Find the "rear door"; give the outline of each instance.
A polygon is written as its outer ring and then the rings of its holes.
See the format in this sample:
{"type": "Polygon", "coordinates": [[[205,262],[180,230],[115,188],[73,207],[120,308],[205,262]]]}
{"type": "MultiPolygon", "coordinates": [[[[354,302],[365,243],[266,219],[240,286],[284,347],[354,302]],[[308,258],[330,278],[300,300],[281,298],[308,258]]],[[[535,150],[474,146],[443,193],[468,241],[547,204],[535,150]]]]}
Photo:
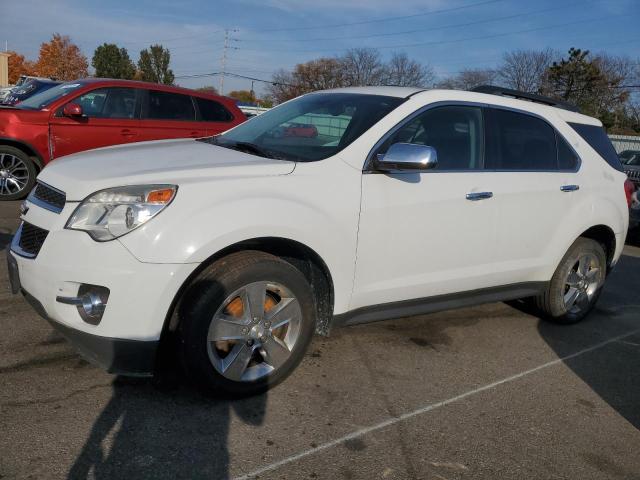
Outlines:
{"type": "Polygon", "coordinates": [[[570,145],[554,127],[542,118],[523,112],[497,108],[488,108],[485,113],[487,136],[486,155],[485,159],[486,173],[491,180],[490,188],[494,194],[493,200],[497,213],[496,262],[491,268],[501,272],[506,283],[515,283],[539,279],[540,275],[557,256],[558,245],[564,245],[575,207],[584,191],[580,189],[579,158],[570,145]]]}
{"type": "Polygon", "coordinates": [[[81,151],[108,146],[140,141],[140,123],[139,118],[140,90],[131,88],[117,87],[107,87],[90,91],[70,100],[69,103],[77,103],[83,108],[83,117],[66,117],[61,113],[64,107],[60,107],[54,114],[50,123],[51,135],[52,157],[56,158],[81,151]]]}
{"type": "Polygon", "coordinates": [[[198,120],[194,101],[191,96],[178,93],[155,90],[147,90],[143,104],[141,126],[141,137],[145,140],[155,140],[175,138],[195,138],[207,136],[207,123],[198,120]]]}

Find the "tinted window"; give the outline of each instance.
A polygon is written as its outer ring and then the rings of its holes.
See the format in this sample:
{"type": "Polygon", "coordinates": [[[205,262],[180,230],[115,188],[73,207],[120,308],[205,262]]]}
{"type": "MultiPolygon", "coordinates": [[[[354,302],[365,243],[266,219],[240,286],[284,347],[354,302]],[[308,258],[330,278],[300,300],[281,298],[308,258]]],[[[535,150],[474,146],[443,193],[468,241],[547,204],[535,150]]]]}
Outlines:
{"type": "Polygon", "coordinates": [[[278,158],[299,161],[314,161],[323,159],[334,155],[352,143],[373,125],[405,100],[401,98],[363,94],[341,93],[315,93],[300,97],[268,111],[209,141],[232,148],[240,142],[252,144],[278,158]]]}
{"type": "Polygon", "coordinates": [[[190,96],[160,91],[150,90],[148,93],[148,106],[146,118],[150,119],[167,120],[187,120],[191,121],[195,120],[195,110],[190,96]]]}
{"type": "Polygon", "coordinates": [[[604,129],[601,127],[590,125],[575,123],[568,123],[596,152],[610,165],[617,170],[623,171],[621,163],[613,146],[604,129]]]}
{"type": "Polygon", "coordinates": [[[407,143],[432,146],[436,149],[438,161],[436,170],[463,170],[480,168],[482,163],[483,133],[483,122],[481,109],[476,107],[452,106],[446,106],[427,110],[404,125],[391,136],[376,153],[385,153],[392,144],[399,143],[407,143]]]}
{"type": "Polygon", "coordinates": [[[215,101],[198,97],[194,97],[197,103],[200,114],[200,119],[204,121],[217,122],[228,122],[234,119],[229,111],[221,104],[215,101]]]}
{"type": "Polygon", "coordinates": [[[81,106],[84,114],[91,118],[124,119],[131,119],[135,118],[136,101],[136,90],[128,88],[105,88],[91,91],[79,97],[73,101],[81,106]]]}
{"type": "Polygon", "coordinates": [[[505,110],[495,109],[487,109],[487,152],[485,164],[487,169],[508,170],[557,170],[556,138],[554,129],[544,121],[533,116],[505,110]]]}
{"type": "Polygon", "coordinates": [[[574,170],[577,168],[579,159],[576,154],[566,141],[561,135],[556,133],[557,140],[558,158],[558,165],[559,169],[564,170],[574,170]]]}

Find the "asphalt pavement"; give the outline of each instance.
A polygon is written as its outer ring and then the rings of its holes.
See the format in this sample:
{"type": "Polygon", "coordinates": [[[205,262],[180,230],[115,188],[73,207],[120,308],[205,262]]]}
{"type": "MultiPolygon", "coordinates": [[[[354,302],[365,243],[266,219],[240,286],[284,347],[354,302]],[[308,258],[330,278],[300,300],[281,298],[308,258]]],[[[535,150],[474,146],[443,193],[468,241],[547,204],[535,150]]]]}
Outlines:
{"type": "MultiPolygon", "coordinates": [[[[45,479],[207,479],[230,478],[298,479],[640,479],[640,248],[630,247],[609,279],[596,309],[582,324],[563,327],[542,322],[519,306],[500,303],[335,330],[329,338],[316,337],[302,365],[288,380],[264,396],[234,402],[206,397],[181,379],[156,385],[152,380],[116,378],[85,362],[21,298],[8,293],[5,261],[0,262],[0,479],[28,478],[45,479]]],[[[0,203],[0,250],[6,247],[17,225],[18,202],[0,203]]]]}

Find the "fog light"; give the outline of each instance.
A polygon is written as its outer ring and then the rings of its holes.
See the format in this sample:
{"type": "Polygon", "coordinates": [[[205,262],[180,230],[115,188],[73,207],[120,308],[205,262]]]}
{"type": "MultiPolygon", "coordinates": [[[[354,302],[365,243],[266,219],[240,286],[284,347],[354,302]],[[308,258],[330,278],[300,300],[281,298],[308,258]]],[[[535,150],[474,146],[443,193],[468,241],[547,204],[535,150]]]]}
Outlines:
{"type": "Polygon", "coordinates": [[[77,297],[57,297],[56,300],[60,303],[75,305],[82,319],[89,324],[96,325],[100,323],[106,308],[110,292],[108,288],[89,284],[82,284],[79,289],[77,297]]]}

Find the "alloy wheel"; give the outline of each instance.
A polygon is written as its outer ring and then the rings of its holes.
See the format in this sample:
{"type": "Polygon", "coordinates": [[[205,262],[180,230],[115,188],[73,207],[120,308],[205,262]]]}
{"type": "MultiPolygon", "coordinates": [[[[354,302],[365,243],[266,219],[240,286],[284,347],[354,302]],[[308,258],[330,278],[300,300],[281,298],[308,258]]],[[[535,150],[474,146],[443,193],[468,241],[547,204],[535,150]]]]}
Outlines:
{"type": "Polygon", "coordinates": [[[596,256],[591,254],[585,254],[578,259],[569,271],[566,278],[564,288],[564,301],[565,307],[568,313],[576,314],[588,309],[591,302],[598,290],[602,281],[602,275],[603,273],[596,256]]]}
{"type": "Polygon", "coordinates": [[[0,153],[0,197],[5,196],[14,195],[22,192],[27,185],[29,180],[29,171],[24,161],[18,157],[14,155],[6,153],[0,153]]]}
{"type": "Polygon", "coordinates": [[[231,380],[239,382],[255,381],[268,375],[280,368],[290,357],[294,347],[300,336],[302,321],[302,311],[298,301],[288,288],[275,282],[254,282],[237,290],[227,297],[213,317],[209,326],[207,344],[209,358],[214,368],[222,375],[231,380]]]}

